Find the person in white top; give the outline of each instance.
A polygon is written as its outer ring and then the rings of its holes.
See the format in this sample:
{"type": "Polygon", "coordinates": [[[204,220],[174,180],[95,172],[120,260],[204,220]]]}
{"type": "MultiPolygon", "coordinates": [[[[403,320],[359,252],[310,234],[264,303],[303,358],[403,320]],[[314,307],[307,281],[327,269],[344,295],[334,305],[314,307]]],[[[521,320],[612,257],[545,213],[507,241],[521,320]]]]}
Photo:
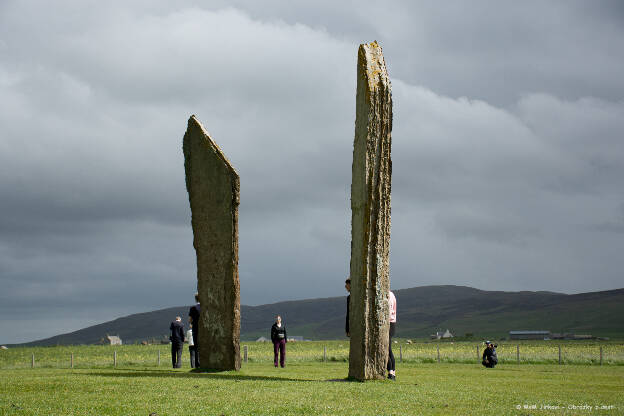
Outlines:
{"type": "MultiPolygon", "coordinates": [[[[192,329],[189,329],[186,333],[186,338],[188,341],[190,357],[190,360],[191,368],[195,368],[198,367],[197,362],[197,351],[195,345],[194,347],[194,343],[192,335],[192,329]]],[[[190,326],[192,327],[192,323],[190,326]]]]}
{"type": "Polygon", "coordinates": [[[396,320],[396,298],[392,291],[388,291],[389,317],[390,324],[389,333],[389,350],[387,367],[388,373],[388,379],[392,380],[396,380],[395,369],[395,359],[392,350],[392,338],[395,334],[396,320]]]}

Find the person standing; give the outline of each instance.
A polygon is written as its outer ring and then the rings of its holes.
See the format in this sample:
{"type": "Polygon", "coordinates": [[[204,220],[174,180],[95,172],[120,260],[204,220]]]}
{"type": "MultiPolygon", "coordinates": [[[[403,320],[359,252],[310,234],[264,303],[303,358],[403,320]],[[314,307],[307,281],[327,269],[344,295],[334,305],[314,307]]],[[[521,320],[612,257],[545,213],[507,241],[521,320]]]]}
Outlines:
{"type": "Polygon", "coordinates": [[[181,321],[181,317],[177,316],[170,326],[171,335],[170,336],[171,346],[172,362],[173,368],[181,368],[182,351],[185,338],[184,331],[184,326],[181,321]]]}
{"type": "Polygon", "coordinates": [[[277,315],[274,323],[271,328],[271,339],[273,343],[274,347],[274,366],[278,368],[278,351],[279,353],[279,359],[280,365],[283,369],[285,366],[285,358],[286,352],[287,334],[286,329],[282,322],[280,315],[277,315]]]}
{"type": "Polygon", "coordinates": [[[395,369],[395,359],[392,350],[392,338],[395,334],[396,324],[396,298],[392,291],[388,291],[389,317],[390,324],[389,331],[389,350],[387,367],[388,373],[388,379],[392,380],[396,380],[395,369]]]}
{"type": "Polygon", "coordinates": [[[197,367],[196,362],[196,351],[192,335],[192,324],[189,325],[191,325],[191,329],[187,330],[186,334],[186,338],[189,346],[190,362],[191,368],[195,368],[197,367]]]}
{"type": "Polygon", "coordinates": [[[199,329],[200,325],[199,323],[200,319],[200,315],[201,309],[199,299],[199,294],[195,293],[194,297],[195,297],[196,304],[191,307],[189,311],[189,322],[191,326],[192,332],[192,336],[195,353],[195,367],[198,368],[200,367],[199,356],[199,329]]]}
{"type": "Polygon", "coordinates": [[[345,332],[347,337],[350,337],[349,314],[350,316],[350,296],[351,284],[351,280],[352,279],[348,278],[345,281],[345,288],[349,294],[348,293],[347,300],[346,319],[345,328],[345,332]]]}

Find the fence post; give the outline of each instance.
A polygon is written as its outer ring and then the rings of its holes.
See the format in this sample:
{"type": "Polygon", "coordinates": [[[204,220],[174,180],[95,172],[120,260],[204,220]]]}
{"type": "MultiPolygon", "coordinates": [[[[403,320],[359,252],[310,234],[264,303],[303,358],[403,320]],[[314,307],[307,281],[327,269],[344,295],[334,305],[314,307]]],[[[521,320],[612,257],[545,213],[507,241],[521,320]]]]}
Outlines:
{"type": "Polygon", "coordinates": [[[400,351],[399,349],[400,357],[400,362],[404,361],[403,360],[402,351],[402,347],[400,344],[400,351]]]}
{"type": "Polygon", "coordinates": [[[70,366],[73,370],[74,366],[74,356],[73,351],[70,356],[70,366]]]}
{"type": "Polygon", "coordinates": [[[521,363],[520,362],[520,355],[519,344],[517,344],[517,364],[521,363]]]}
{"type": "Polygon", "coordinates": [[[161,363],[161,354],[159,349],[158,351],[158,357],[157,362],[159,367],[161,363]]]}
{"type": "Polygon", "coordinates": [[[440,363],[440,354],[439,343],[437,346],[437,362],[440,363]]]}
{"type": "Polygon", "coordinates": [[[561,349],[561,345],[559,345],[558,348],[558,355],[559,365],[563,364],[562,363],[561,349]]]}
{"type": "Polygon", "coordinates": [[[480,359],[479,349],[479,345],[477,345],[476,348],[476,353],[477,361],[481,360],[480,359]]]}
{"type": "Polygon", "coordinates": [[[247,363],[248,359],[248,347],[246,344],[244,347],[244,363],[247,363]]]}
{"type": "Polygon", "coordinates": [[[603,349],[601,345],[600,347],[600,364],[602,367],[603,363],[603,349]]]}
{"type": "Polygon", "coordinates": [[[326,346],[324,346],[323,349],[323,362],[326,362],[326,346]]]}
{"type": "Polygon", "coordinates": [[[35,357],[34,353],[32,353],[31,360],[31,368],[34,368],[35,364],[35,357]]]}
{"type": "Polygon", "coordinates": [[[114,354],[114,367],[116,367],[117,363],[117,353],[115,349],[114,354]]]}

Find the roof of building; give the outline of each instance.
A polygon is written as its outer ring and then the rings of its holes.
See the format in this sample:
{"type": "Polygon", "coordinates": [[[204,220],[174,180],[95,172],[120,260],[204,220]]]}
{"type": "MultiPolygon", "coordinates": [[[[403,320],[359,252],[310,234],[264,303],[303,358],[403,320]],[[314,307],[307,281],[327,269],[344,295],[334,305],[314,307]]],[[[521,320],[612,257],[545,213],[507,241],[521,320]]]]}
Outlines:
{"type": "Polygon", "coordinates": [[[546,335],[550,334],[550,331],[544,330],[527,330],[529,331],[523,330],[519,331],[515,330],[517,331],[509,331],[510,336],[511,335],[527,335],[531,334],[538,335],[546,335]]]}

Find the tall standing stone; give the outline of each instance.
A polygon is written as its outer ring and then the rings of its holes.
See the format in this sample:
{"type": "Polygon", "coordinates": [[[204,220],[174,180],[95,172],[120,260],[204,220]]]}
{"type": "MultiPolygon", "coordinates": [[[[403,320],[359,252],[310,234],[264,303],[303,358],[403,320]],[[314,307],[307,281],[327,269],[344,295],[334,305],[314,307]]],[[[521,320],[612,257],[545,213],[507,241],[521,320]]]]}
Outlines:
{"type": "Polygon", "coordinates": [[[358,52],[356,113],[351,192],[352,228],[350,275],[351,281],[350,312],[350,338],[349,376],[361,380],[385,378],[388,355],[389,312],[387,296],[389,289],[389,259],[390,225],[392,105],[391,86],[381,48],[376,41],[369,44],[361,44],[358,52]]]}
{"type": "Polygon", "coordinates": [[[183,141],[183,151],[185,159],[186,186],[188,192],[192,216],[193,242],[197,257],[197,284],[201,307],[199,334],[199,364],[204,368],[223,370],[240,369],[240,291],[238,271],[238,208],[240,201],[240,185],[239,176],[226,157],[195,116],[191,115],[183,141]]]}

